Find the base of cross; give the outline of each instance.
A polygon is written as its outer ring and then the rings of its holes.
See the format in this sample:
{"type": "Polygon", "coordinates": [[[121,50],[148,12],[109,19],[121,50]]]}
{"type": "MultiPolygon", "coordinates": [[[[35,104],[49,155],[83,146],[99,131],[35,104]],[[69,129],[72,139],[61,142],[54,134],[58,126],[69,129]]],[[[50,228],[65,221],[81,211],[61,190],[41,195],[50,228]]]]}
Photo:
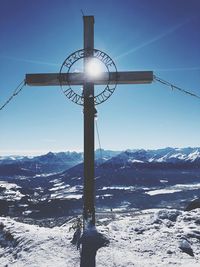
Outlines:
{"type": "Polygon", "coordinates": [[[101,248],[102,247],[108,246],[110,242],[109,241],[107,237],[97,231],[96,227],[91,224],[92,225],[87,225],[84,230],[82,235],[80,239],[81,255],[80,267],[95,267],[96,265],[96,256],[97,250],[101,248]]]}

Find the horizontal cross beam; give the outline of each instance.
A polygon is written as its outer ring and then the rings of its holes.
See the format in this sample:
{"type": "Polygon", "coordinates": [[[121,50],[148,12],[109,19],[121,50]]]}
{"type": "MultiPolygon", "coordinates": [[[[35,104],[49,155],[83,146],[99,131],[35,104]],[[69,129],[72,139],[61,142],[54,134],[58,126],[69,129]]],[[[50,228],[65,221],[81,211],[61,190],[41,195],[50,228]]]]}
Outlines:
{"type": "Polygon", "coordinates": [[[64,85],[70,84],[71,85],[82,85],[87,82],[91,82],[95,85],[103,85],[108,83],[109,80],[109,84],[138,84],[151,83],[153,80],[153,72],[151,71],[131,71],[129,72],[116,72],[118,73],[112,72],[108,73],[106,72],[102,73],[99,77],[92,77],[88,78],[84,73],[66,73],[58,74],[60,73],[38,74],[26,74],[26,78],[25,81],[27,85],[34,86],[56,86],[61,84],[64,85]]]}

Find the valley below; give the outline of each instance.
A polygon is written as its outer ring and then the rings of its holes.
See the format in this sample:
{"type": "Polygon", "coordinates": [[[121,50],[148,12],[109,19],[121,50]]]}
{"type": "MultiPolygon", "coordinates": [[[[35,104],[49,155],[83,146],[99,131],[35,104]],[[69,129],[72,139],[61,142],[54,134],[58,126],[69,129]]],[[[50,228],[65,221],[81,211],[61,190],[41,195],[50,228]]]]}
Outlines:
{"type": "MultiPolygon", "coordinates": [[[[143,150],[135,151],[115,152],[109,151],[103,159],[97,157],[95,168],[95,192],[97,229],[109,238],[110,242],[109,247],[102,248],[98,251],[96,259],[98,266],[117,266],[121,267],[130,266],[199,266],[200,254],[199,246],[200,234],[199,226],[200,198],[200,173],[199,154],[197,149],[187,149],[187,154],[170,148],[160,151],[147,151],[143,150]]],[[[29,159],[27,165],[27,159],[12,159],[0,160],[0,265],[5,266],[70,266],[79,266],[79,253],[70,242],[74,232],[69,230],[78,217],[82,217],[83,199],[83,170],[82,155],[66,153],[69,161],[66,168],[64,160],[58,172],[55,168],[55,156],[51,153],[39,158],[41,167],[36,170],[30,162],[40,164],[34,159],[29,159]]],[[[59,158],[65,156],[64,154],[59,154],[59,158]]]]}

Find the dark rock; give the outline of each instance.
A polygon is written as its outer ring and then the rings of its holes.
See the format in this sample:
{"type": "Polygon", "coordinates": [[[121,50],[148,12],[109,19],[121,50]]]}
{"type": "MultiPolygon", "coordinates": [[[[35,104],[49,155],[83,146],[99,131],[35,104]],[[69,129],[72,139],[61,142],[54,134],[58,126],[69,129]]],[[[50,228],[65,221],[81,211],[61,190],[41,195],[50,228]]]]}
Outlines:
{"type": "Polygon", "coordinates": [[[169,248],[167,251],[167,254],[173,254],[173,253],[169,248]]]}
{"type": "Polygon", "coordinates": [[[194,257],[193,249],[192,248],[188,240],[186,239],[182,239],[179,245],[179,248],[184,252],[193,257],[194,257]]]}
{"type": "Polygon", "coordinates": [[[194,209],[200,208],[200,198],[199,198],[197,199],[196,199],[190,202],[185,209],[185,211],[190,211],[194,209]]]}

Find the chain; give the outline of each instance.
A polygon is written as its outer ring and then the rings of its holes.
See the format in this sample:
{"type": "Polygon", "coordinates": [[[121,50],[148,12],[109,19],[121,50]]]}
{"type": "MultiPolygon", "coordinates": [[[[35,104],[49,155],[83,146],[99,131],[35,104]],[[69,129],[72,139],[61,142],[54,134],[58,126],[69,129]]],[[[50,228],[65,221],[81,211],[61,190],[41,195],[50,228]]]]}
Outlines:
{"type": "Polygon", "coordinates": [[[1,111],[4,107],[6,107],[9,102],[16,96],[19,94],[26,84],[24,79],[17,87],[13,92],[13,93],[8,99],[0,108],[1,111]]]}
{"type": "Polygon", "coordinates": [[[197,98],[200,99],[200,96],[191,92],[181,88],[175,85],[171,84],[171,83],[160,78],[156,76],[154,76],[154,80],[159,82],[169,87],[173,90],[174,89],[181,91],[181,92],[197,98]]]}

